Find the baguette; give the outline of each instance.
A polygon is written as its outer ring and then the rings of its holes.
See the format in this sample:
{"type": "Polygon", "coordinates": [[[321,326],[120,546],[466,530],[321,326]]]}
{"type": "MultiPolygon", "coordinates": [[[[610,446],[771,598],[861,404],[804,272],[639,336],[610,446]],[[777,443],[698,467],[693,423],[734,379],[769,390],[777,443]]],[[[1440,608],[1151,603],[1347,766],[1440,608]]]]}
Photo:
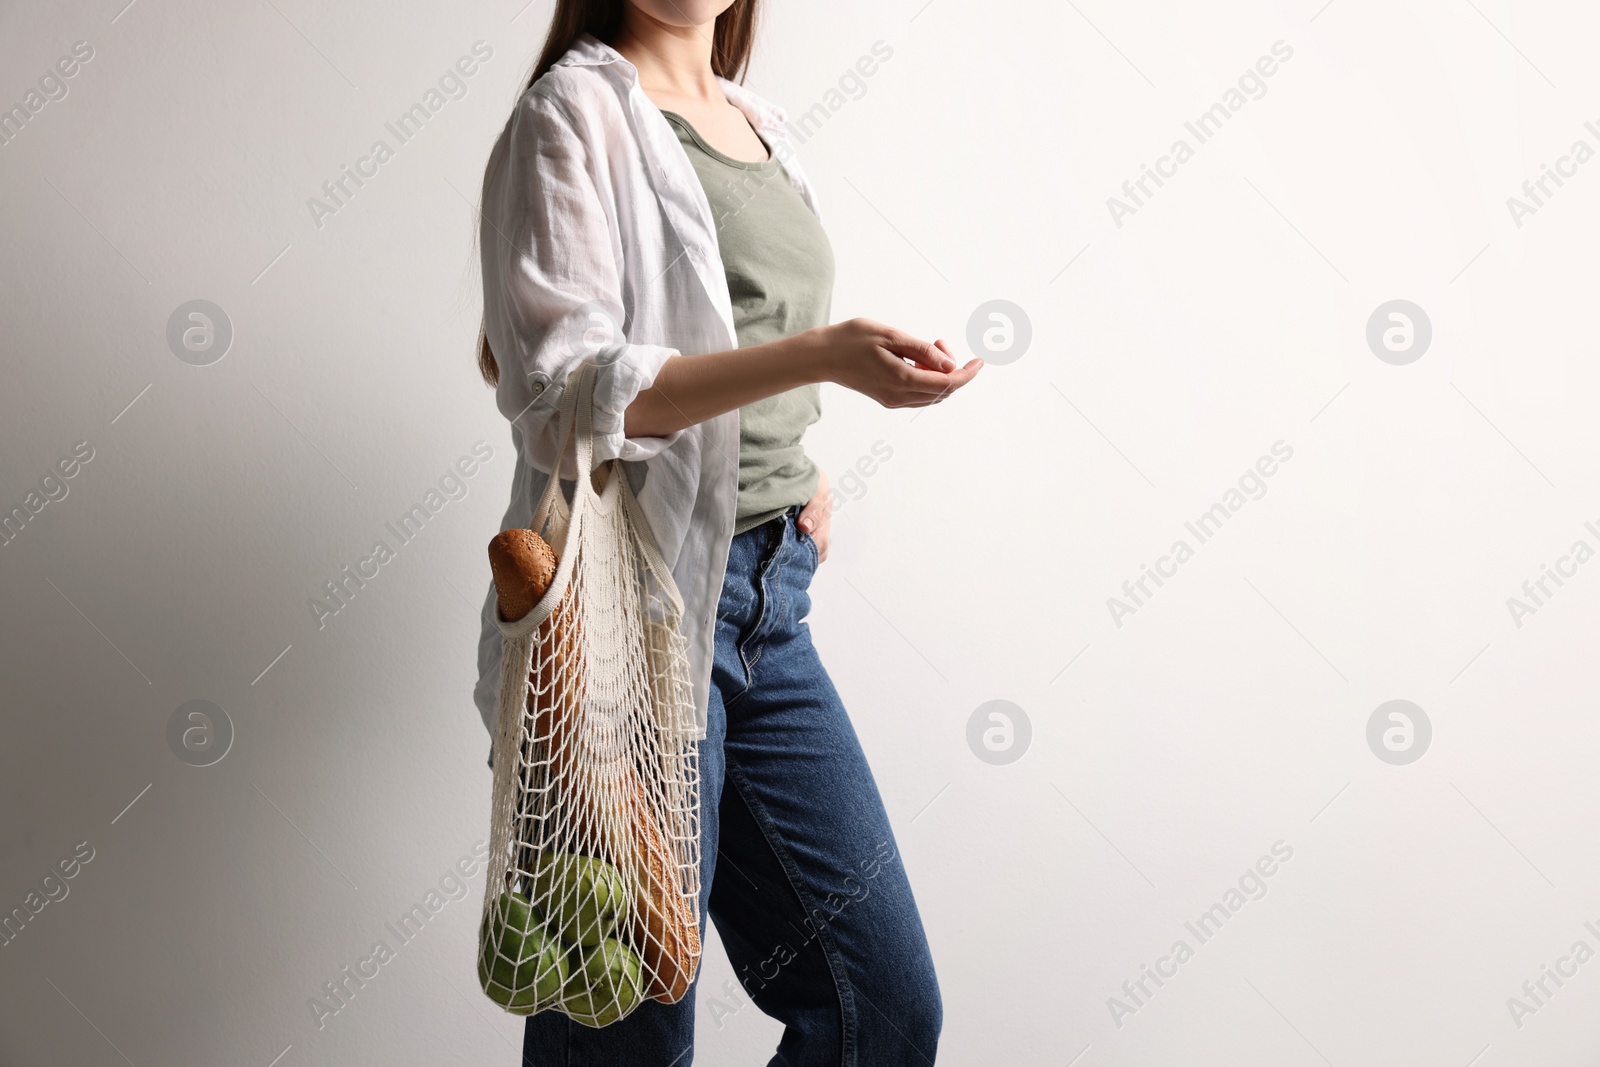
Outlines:
{"type": "Polygon", "coordinates": [[[546,541],[531,529],[508,529],[495,536],[489,544],[489,558],[502,617],[509,622],[520,620],[532,611],[554,580],[558,562],[556,554],[546,541]]]}
{"type": "MultiPolygon", "coordinates": [[[[572,587],[565,598],[541,623],[535,637],[535,664],[529,676],[529,709],[533,712],[532,751],[524,751],[524,764],[545,763],[550,778],[545,782],[524,784],[528,790],[573,782],[571,764],[574,746],[567,727],[576,710],[581,690],[580,630],[572,587]],[[540,749],[549,754],[541,760],[535,753],[540,749]]],[[[489,555],[501,618],[512,623],[528,615],[545,596],[553,582],[559,561],[553,548],[533,530],[509,528],[490,540],[489,555]]],[[[571,819],[569,847],[580,852],[580,840],[589,836],[596,821],[586,812],[571,819]]],[[[567,789],[571,800],[583,790],[567,789]]]]}
{"type": "Polygon", "coordinates": [[[635,900],[633,942],[639,951],[649,979],[644,993],[648,998],[665,1003],[676,1003],[688,992],[701,952],[699,932],[692,910],[681,889],[673,854],[651,811],[648,798],[635,779],[632,797],[632,819],[639,870],[635,900]]]}
{"type": "MultiPolygon", "coordinates": [[[[554,759],[568,756],[568,745],[556,733],[566,716],[557,713],[576,706],[580,675],[578,626],[569,591],[568,603],[557,606],[541,624],[534,643],[540,651],[530,678],[530,705],[535,714],[534,740],[548,742],[554,759]]],[[[508,623],[523,619],[542,600],[554,579],[559,561],[552,547],[532,529],[511,529],[500,532],[489,544],[489,557],[501,615],[508,623]]]]}

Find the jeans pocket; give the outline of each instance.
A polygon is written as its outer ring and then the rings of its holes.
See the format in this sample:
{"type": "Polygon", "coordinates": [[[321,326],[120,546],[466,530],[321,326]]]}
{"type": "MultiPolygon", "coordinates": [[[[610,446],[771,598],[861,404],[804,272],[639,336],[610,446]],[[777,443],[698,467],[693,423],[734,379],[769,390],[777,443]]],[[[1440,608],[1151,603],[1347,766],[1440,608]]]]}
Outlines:
{"type": "Polygon", "coordinates": [[[811,561],[812,572],[816,571],[820,564],[820,547],[814,536],[797,528],[797,536],[803,546],[808,549],[811,561]]]}
{"type": "Polygon", "coordinates": [[[809,554],[813,573],[820,564],[820,548],[815,538],[800,527],[799,522],[800,507],[796,506],[792,513],[792,523],[796,540],[809,554]]]}

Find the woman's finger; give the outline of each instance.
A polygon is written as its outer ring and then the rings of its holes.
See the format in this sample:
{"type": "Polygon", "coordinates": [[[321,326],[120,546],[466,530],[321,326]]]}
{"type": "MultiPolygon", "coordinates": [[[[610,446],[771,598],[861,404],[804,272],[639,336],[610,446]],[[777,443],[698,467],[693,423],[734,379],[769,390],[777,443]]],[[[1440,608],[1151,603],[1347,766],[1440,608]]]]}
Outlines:
{"type": "MultiPolygon", "coordinates": [[[[897,388],[898,395],[903,398],[906,405],[919,405],[927,403],[938,403],[971,381],[983,364],[981,360],[975,359],[965,366],[948,374],[929,375],[933,381],[927,386],[916,380],[897,388]]],[[[913,375],[922,373],[913,370],[913,375]]]]}
{"type": "Polygon", "coordinates": [[[802,509],[798,519],[799,528],[805,533],[814,535],[817,530],[826,527],[830,514],[830,494],[825,479],[819,478],[819,486],[813,496],[802,509]]]}
{"type": "Polygon", "coordinates": [[[926,368],[926,374],[942,374],[955,368],[955,361],[943,350],[933,343],[921,340],[896,330],[882,341],[882,346],[897,356],[914,360],[920,368],[926,368]]]}

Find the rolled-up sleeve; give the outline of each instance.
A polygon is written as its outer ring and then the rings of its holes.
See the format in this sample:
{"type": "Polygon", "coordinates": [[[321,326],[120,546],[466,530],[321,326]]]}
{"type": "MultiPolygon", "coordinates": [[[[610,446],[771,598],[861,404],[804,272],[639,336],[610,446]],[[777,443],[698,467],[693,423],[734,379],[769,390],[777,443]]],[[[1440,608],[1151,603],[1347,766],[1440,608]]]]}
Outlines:
{"type": "Polygon", "coordinates": [[[569,371],[589,359],[600,365],[594,396],[595,465],[614,458],[644,461],[672,445],[685,430],[660,437],[626,437],[623,414],[641,391],[651,386],[662,365],[679,351],[672,346],[630,342],[623,332],[622,254],[617,205],[612,196],[601,131],[582,128],[560,102],[535,90],[525,93],[493,153],[485,180],[480,233],[486,333],[501,374],[496,397],[498,409],[520,429],[525,461],[548,474],[560,460],[562,477],[575,477],[570,456],[556,456],[559,407],[569,371]]]}

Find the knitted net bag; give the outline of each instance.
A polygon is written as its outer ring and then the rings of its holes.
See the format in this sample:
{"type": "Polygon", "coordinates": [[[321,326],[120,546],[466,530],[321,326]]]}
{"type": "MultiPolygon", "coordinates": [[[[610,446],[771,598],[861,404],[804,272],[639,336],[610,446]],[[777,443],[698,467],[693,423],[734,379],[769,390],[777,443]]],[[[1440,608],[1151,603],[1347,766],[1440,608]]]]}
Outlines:
{"type": "Polygon", "coordinates": [[[646,999],[675,1002],[686,994],[699,962],[700,835],[697,723],[682,625],[683,602],[618,459],[603,466],[604,488],[596,491],[589,475],[593,452],[592,399],[597,366],[585,361],[570,373],[560,409],[558,457],[573,438],[576,476],[571,506],[560,490],[560,470],[554,471],[526,531],[505,531],[555,566],[530,584],[534,594],[548,578],[548,586],[521,618],[506,619],[508,581],[497,567],[503,656],[494,762],[489,864],[479,937],[478,974],[482,990],[506,1011],[521,1015],[552,1009],[593,1028],[624,1018],[646,999]]]}

